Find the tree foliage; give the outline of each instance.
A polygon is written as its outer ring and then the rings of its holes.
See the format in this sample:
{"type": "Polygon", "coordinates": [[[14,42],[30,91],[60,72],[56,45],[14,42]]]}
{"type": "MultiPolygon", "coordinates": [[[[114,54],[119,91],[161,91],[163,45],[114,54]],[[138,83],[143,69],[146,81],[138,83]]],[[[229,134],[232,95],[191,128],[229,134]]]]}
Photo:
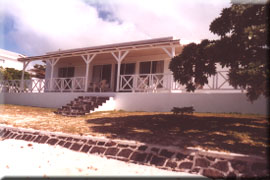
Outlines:
{"type": "MultiPolygon", "coordinates": [[[[22,75],[22,71],[21,70],[17,70],[13,68],[4,68],[0,66],[0,79],[3,80],[20,80],[22,75]]],[[[30,79],[31,75],[27,72],[25,72],[24,75],[24,79],[30,79]]]]}
{"type": "Polygon", "coordinates": [[[267,51],[269,51],[269,41],[267,41],[269,30],[268,26],[269,18],[267,12],[268,9],[266,4],[233,4],[228,8],[224,8],[218,18],[214,19],[210,26],[210,31],[220,37],[219,39],[210,41],[208,40],[204,40],[199,44],[192,43],[185,46],[181,54],[173,58],[170,65],[170,69],[173,71],[175,79],[185,86],[186,84],[187,91],[194,91],[197,84],[204,85],[207,81],[207,77],[216,73],[216,68],[214,64],[219,64],[223,67],[229,68],[228,76],[230,85],[234,87],[240,87],[247,90],[247,95],[250,101],[256,100],[262,94],[269,97],[269,92],[266,86],[269,75],[269,68],[267,68],[267,51]]]}
{"type": "Polygon", "coordinates": [[[210,43],[210,41],[206,40],[204,40],[199,44],[198,45],[194,43],[189,44],[185,47],[180,55],[173,58],[170,64],[170,68],[173,73],[174,71],[174,78],[179,81],[181,85],[186,85],[187,91],[193,91],[195,90],[197,85],[202,85],[209,82],[207,80],[209,75],[210,76],[216,74],[216,70],[215,63],[209,59],[209,56],[207,55],[208,49],[207,49],[210,43]]]}
{"type": "Polygon", "coordinates": [[[44,79],[45,77],[45,72],[46,68],[45,65],[35,64],[33,69],[30,69],[31,72],[33,72],[32,77],[38,78],[40,79],[44,79]]]}

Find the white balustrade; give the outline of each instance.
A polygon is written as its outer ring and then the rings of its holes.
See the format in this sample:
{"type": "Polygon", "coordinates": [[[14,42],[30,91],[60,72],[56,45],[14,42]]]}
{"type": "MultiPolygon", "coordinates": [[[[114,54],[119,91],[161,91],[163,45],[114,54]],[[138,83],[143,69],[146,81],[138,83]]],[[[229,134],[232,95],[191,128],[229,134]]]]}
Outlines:
{"type": "Polygon", "coordinates": [[[39,93],[44,92],[45,84],[45,80],[41,79],[32,79],[30,80],[24,80],[25,84],[24,85],[24,91],[34,93],[39,93]]]}
{"type": "MultiPolygon", "coordinates": [[[[83,92],[85,89],[85,77],[74,77],[70,78],[59,78],[47,79],[38,79],[24,80],[21,88],[21,80],[4,80],[0,81],[0,92],[19,93],[26,92],[31,93],[54,92],[83,92]],[[52,89],[50,89],[50,85],[52,85],[52,89]]],[[[178,90],[185,91],[185,86],[181,85],[179,82],[175,81],[172,74],[166,74],[158,73],[156,74],[139,74],[121,75],[120,78],[119,90],[129,92],[150,92],[167,91],[171,91],[178,90]]],[[[217,74],[208,78],[209,83],[201,87],[197,87],[198,90],[234,90],[234,88],[229,85],[227,71],[218,71],[217,74]]]]}
{"type": "Polygon", "coordinates": [[[20,92],[20,80],[2,80],[1,82],[0,80],[0,85],[1,83],[0,88],[1,92],[17,93],[20,92]]]}
{"type": "Polygon", "coordinates": [[[170,83],[171,75],[169,74],[163,74],[159,73],[161,74],[149,74],[129,75],[121,75],[120,78],[120,91],[134,91],[132,92],[139,91],[147,92],[150,91],[157,91],[157,89],[165,89],[169,90],[170,86],[171,87],[169,83],[170,83]]]}
{"type": "MultiPolygon", "coordinates": [[[[130,91],[135,92],[139,91],[144,92],[156,92],[159,90],[178,90],[185,91],[185,86],[180,84],[179,82],[175,81],[172,74],[163,74],[159,73],[161,74],[145,74],[125,75],[121,75],[120,78],[120,91],[130,91]]],[[[227,76],[228,71],[218,71],[217,74],[208,78],[208,84],[207,84],[202,87],[197,87],[197,89],[202,90],[232,90],[236,89],[232,87],[229,83],[228,78],[228,74],[227,76]]]]}
{"type": "Polygon", "coordinates": [[[60,92],[67,92],[72,91],[70,92],[79,91],[84,91],[85,83],[85,77],[74,77],[70,78],[53,78],[52,81],[52,90],[49,91],[60,92]]]}
{"type": "Polygon", "coordinates": [[[75,77],[73,78],[53,78],[51,83],[51,79],[36,79],[24,80],[21,89],[21,80],[4,80],[0,81],[0,92],[19,93],[32,93],[53,92],[67,92],[84,91],[85,82],[85,78],[83,77],[75,77]],[[50,85],[52,82],[53,88],[54,89],[50,90],[50,85]]]}

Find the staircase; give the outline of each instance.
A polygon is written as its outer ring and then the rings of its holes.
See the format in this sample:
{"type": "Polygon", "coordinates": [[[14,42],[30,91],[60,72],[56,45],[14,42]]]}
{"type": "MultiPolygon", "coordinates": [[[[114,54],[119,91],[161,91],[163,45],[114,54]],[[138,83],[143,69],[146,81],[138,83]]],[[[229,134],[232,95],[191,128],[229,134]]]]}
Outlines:
{"type": "Polygon", "coordinates": [[[78,96],[80,97],[76,98],[72,101],[66,105],[59,108],[53,113],[65,116],[74,116],[72,117],[78,116],[82,116],[90,113],[91,112],[92,112],[108,100],[111,98],[109,97],[105,97],[97,96],[99,97],[87,96],[78,96]]]}

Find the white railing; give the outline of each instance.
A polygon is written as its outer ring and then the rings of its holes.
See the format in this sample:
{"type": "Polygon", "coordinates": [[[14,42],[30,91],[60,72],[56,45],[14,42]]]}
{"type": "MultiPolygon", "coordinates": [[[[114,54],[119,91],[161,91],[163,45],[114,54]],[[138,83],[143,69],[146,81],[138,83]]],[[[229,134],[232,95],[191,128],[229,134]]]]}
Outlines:
{"type": "MultiPolygon", "coordinates": [[[[229,84],[228,73],[228,71],[217,71],[217,73],[213,76],[208,77],[208,84],[203,85],[205,86],[200,86],[196,87],[198,91],[199,90],[240,90],[240,88],[238,88],[236,89],[229,84]]],[[[173,82],[173,86],[172,89],[175,90],[185,90],[185,86],[181,85],[177,82],[173,82]]]]}
{"type": "Polygon", "coordinates": [[[51,82],[50,83],[50,79],[46,80],[49,81],[49,88],[45,90],[47,91],[62,92],[67,92],[72,91],[70,92],[80,91],[84,91],[85,83],[85,77],[74,77],[70,78],[53,78],[51,82]]]}
{"type": "Polygon", "coordinates": [[[44,92],[44,90],[46,85],[46,81],[43,79],[32,79],[30,80],[23,80],[25,81],[17,80],[4,80],[0,81],[0,92],[17,93],[22,93],[26,92],[33,93],[39,93],[44,92]],[[23,81],[23,85],[22,83],[23,81]]]}
{"type": "Polygon", "coordinates": [[[32,79],[30,80],[24,80],[24,84],[22,90],[22,92],[24,92],[39,93],[44,92],[45,86],[47,85],[48,87],[48,82],[46,85],[46,81],[43,79],[32,79]]]}
{"type": "MultiPolygon", "coordinates": [[[[74,77],[72,78],[63,78],[43,79],[38,79],[24,80],[22,84],[20,80],[6,80],[0,81],[0,92],[19,93],[23,92],[30,93],[55,92],[83,92],[85,89],[85,77],[74,77]]],[[[129,92],[148,92],[167,91],[171,91],[178,90],[185,91],[185,86],[181,85],[175,81],[172,74],[137,74],[133,75],[121,75],[120,78],[119,90],[129,92]]],[[[218,71],[217,74],[208,78],[209,83],[201,87],[197,87],[198,90],[236,90],[231,86],[229,85],[227,71],[218,71]]]]}
{"type": "Polygon", "coordinates": [[[139,91],[147,91],[152,90],[154,91],[158,89],[166,89],[168,88],[168,84],[166,84],[166,78],[169,77],[164,74],[140,74],[138,75],[121,75],[120,78],[120,91],[134,91],[132,92],[139,91]]]}
{"type": "Polygon", "coordinates": [[[171,84],[173,76],[170,74],[164,74],[161,73],[157,74],[149,74],[129,75],[121,75],[120,78],[120,91],[134,91],[132,92],[140,91],[145,92],[152,91],[154,92],[158,90],[171,90],[169,89],[173,86],[171,84]]]}
{"type": "Polygon", "coordinates": [[[218,90],[220,89],[225,90],[229,90],[234,89],[229,83],[228,74],[227,76],[228,71],[218,71],[214,76],[210,76],[208,79],[208,84],[207,84],[202,88],[205,89],[218,90]]]}
{"type": "Polygon", "coordinates": [[[4,80],[0,81],[0,92],[17,93],[32,93],[53,92],[73,92],[80,91],[78,92],[84,91],[85,83],[85,78],[83,77],[76,77],[72,78],[53,78],[51,82],[51,79],[33,79],[21,81],[22,80],[4,80]]]}
{"type": "Polygon", "coordinates": [[[3,92],[16,93],[20,92],[21,81],[19,80],[4,80],[0,81],[0,92],[3,92]]]}
{"type": "MultiPolygon", "coordinates": [[[[144,92],[155,92],[159,90],[178,90],[185,91],[185,86],[184,86],[179,83],[175,81],[172,74],[141,74],[137,75],[121,75],[120,78],[120,91],[144,92]]],[[[217,74],[208,78],[208,84],[207,84],[202,87],[197,86],[197,89],[202,90],[234,90],[236,89],[229,85],[227,71],[218,71],[217,74]]]]}

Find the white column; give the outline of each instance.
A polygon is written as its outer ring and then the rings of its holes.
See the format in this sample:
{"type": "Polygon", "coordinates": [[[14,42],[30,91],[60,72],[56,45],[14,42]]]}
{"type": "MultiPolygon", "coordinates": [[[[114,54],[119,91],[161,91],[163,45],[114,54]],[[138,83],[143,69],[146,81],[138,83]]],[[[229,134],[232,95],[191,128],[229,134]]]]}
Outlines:
{"type": "Polygon", "coordinates": [[[91,54],[86,54],[88,55],[81,55],[81,56],[85,62],[86,64],[86,69],[85,84],[85,92],[87,92],[88,86],[89,69],[89,65],[96,55],[97,54],[92,54],[92,57],[91,54]]]}
{"type": "Polygon", "coordinates": [[[121,63],[124,58],[125,58],[129,51],[125,51],[123,52],[125,53],[121,54],[122,51],[117,51],[118,55],[118,56],[114,53],[116,52],[111,52],[114,57],[116,60],[118,64],[117,75],[117,83],[116,92],[119,92],[119,87],[120,77],[120,73],[121,63]]]}
{"type": "Polygon", "coordinates": [[[172,57],[172,59],[175,55],[175,47],[172,47],[171,51],[172,57]]]}
{"type": "MultiPolygon", "coordinates": [[[[168,55],[171,59],[172,58],[175,56],[175,48],[176,47],[172,46],[170,47],[170,51],[165,47],[162,48],[168,55]]],[[[169,91],[171,92],[173,84],[173,77],[169,78],[168,77],[169,91]]]]}
{"type": "Polygon", "coordinates": [[[52,62],[51,67],[51,71],[50,84],[50,91],[54,90],[53,89],[53,77],[54,69],[54,65],[52,62]]]}
{"type": "MultiPolygon", "coordinates": [[[[171,76],[170,81],[170,88],[169,86],[170,92],[172,92],[172,87],[174,82],[173,81],[173,76],[171,76]]],[[[172,57],[171,58],[175,57],[175,47],[172,47],[171,52],[172,57]]]]}
{"type": "Polygon", "coordinates": [[[119,92],[120,76],[120,71],[121,65],[121,61],[118,61],[118,65],[117,68],[118,66],[117,71],[117,83],[116,92],[119,92]]]}
{"type": "Polygon", "coordinates": [[[53,88],[53,81],[54,67],[59,60],[61,58],[52,58],[54,59],[50,59],[46,61],[51,65],[51,70],[50,85],[50,89],[52,92],[53,88]]]}
{"type": "Polygon", "coordinates": [[[89,64],[91,64],[87,62],[86,65],[86,71],[85,84],[85,92],[87,92],[88,88],[88,83],[89,85],[88,81],[89,73],[89,64]]]}
{"type": "Polygon", "coordinates": [[[21,86],[21,91],[23,91],[24,87],[24,76],[26,67],[29,65],[30,61],[26,62],[23,62],[23,67],[21,79],[20,88],[21,86]]]}

